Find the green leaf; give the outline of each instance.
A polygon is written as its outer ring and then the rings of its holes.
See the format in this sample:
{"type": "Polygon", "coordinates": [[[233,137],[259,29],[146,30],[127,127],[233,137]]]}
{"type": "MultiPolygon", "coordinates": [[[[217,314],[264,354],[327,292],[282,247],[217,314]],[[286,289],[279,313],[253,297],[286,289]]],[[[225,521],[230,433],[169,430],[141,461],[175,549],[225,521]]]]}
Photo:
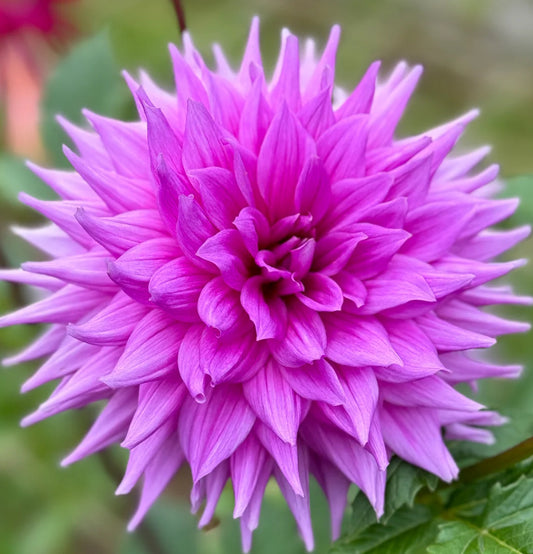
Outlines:
{"type": "MultiPolygon", "coordinates": [[[[384,514],[381,519],[380,523],[386,523],[395,512],[404,505],[413,506],[415,497],[420,490],[425,487],[433,491],[439,481],[437,477],[398,458],[394,458],[388,467],[384,514]]],[[[352,536],[356,535],[369,526],[377,522],[374,510],[365,495],[359,491],[354,500],[352,506],[352,536]]]]}
{"type": "Polygon", "coordinates": [[[437,524],[433,519],[433,512],[429,507],[417,505],[412,508],[405,506],[393,514],[386,524],[374,524],[358,534],[353,540],[345,539],[337,543],[332,551],[336,553],[365,554],[417,554],[425,551],[426,547],[432,544],[438,531],[437,524]]]}
{"type": "Polygon", "coordinates": [[[74,123],[82,123],[81,109],[88,108],[103,115],[114,116],[122,115],[125,100],[131,101],[127,88],[120,77],[120,73],[114,58],[107,33],[103,33],[79,43],[60,63],[51,76],[45,89],[42,104],[42,133],[44,143],[56,164],[67,165],[61,150],[61,145],[65,140],[65,135],[55,119],[59,113],[74,123]]]}
{"type": "Polygon", "coordinates": [[[497,482],[492,488],[484,509],[480,516],[466,519],[458,518],[452,506],[450,515],[458,520],[442,523],[439,527],[439,532],[435,544],[428,548],[428,552],[432,554],[447,554],[452,552],[471,553],[481,552],[526,554],[533,552],[533,479],[523,476],[506,487],[497,482]]]}

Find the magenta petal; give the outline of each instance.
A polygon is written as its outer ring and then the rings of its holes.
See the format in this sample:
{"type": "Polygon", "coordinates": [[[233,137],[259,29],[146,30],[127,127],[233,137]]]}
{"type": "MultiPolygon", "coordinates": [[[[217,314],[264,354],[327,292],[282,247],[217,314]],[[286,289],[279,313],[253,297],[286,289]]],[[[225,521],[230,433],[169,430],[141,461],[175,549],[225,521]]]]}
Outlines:
{"type": "Polygon", "coordinates": [[[191,398],[187,399],[182,409],[178,426],[181,444],[191,467],[193,480],[197,481],[209,473],[222,461],[228,458],[233,453],[249,434],[256,418],[247,403],[243,398],[237,387],[227,385],[214,390],[207,401],[200,405],[191,398]]]}
{"type": "Polygon", "coordinates": [[[150,280],[148,288],[151,301],[177,320],[187,322],[198,322],[198,314],[197,307],[201,292],[211,276],[184,257],[180,257],[167,263],[154,272],[150,280]]]}
{"type": "Polygon", "coordinates": [[[363,233],[334,232],[326,235],[317,242],[316,247],[316,254],[312,265],[313,270],[327,276],[335,275],[343,270],[359,243],[368,237],[363,233]]]}
{"type": "Polygon", "coordinates": [[[110,217],[93,217],[83,209],[79,209],[75,215],[76,219],[89,235],[113,255],[120,256],[127,250],[145,241],[160,238],[166,234],[165,229],[155,210],[136,210],[130,211],[110,217]]]}
{"type": "MultiPolygon", "coordinates": [[[[193,69],[175,46],[171,44],[169,47],[170,54],[172,61],[176,86],[176,98],[178,106],[177,113],[182,115],[188,106],[190,100],[204,105],[208,105],[208,98],[203,84],[193,69]]],[[[181,115],[179,124],[183,126],[183,116],[181,115]]]]}
{"type": "Polygon", "coordinates": [[[248,506],[256,486],[260,477],[261,470],[265,464],[267,459],[267,453],[254,434],[250,434],[247,438],[235,451],[231,457],[231,471],[235,497],[235,506],[233,514],[234,518],[240,517],[248,506]]]}
{"type": "Polygon", "coordinates": [[[262,371],[258,372],[254,377],[243,384],[243,392],[245,397],[257,416],[277,434],[279,438],[290,444],[296,444],[297,435],[302,413],[300,397],[293,390],[286,381],[278,363],[271,359],[265,366],[262,371]]]}
{"type": "Polygon", "coordinates": [[[180,247],[185,255],[194,263],[200,267],[208,270],[212,269],[212,265],[205,262],[196,255],[199,248],[203,245],[205,241],[216,233],[216,229],[206,216],[205,212],[195,200],[193,196],[182,196],[179,197],[179,208],[176,229],[176,236],[180,247]]]}
{"type": "Polygon", "coordinates": [[[387,329],[392,347],[402,360],[401,364],[395,364],[388,367],[379,368],[377,375],[381,379],[397,383],[419,379],[436,373],[445,369],[438,357],[436,347],[423,331],[423,328],[412,321],[405,321],[387,320],[385,325],[387,329]]]}
{"type": "Polygon", "coordinates": [[[440,429],[440,424],[434,411],[423,408],[408,408],[386,405],[381,413],[384,435],[387,445],[398,455],[409,462],[436,474],[447,483],[452,480],[458,475],[458,469],[443,441],[440,429]]]}
{"type": "Polygon", "coordinates": [[[176,173],[183,173],[183,167],[181,159],[182,153],[182,146],[180,141],[170,126],[161,109],[155,107],[149,99],[145,91],[142,88],[137,91],[137,95],[141,101],[146,118],[147,124],[147,136],[151,161],[152,171],[158,167],[159,163],[159,156],[163,157],[171,170],[176,173]]]}
{"type": "Polygon", "coordinates": [[[4,327],[12,325],[35,323],[62,323],[64,324],[77,321],[81,317],[89,313],[101,303],[102,299],[102,293],[85,289],[72,285],[67,285],[51,295],[28,306],[6,315],[0,317],[0,327],[4,327]]]}
{"type": "Polygon", "coordinates": [[[258,78],[254,82],[250,92],[245,100],[240,121],[238,135],[241,144],[257,155],[273,116],[271,109],[263,94],[263,90],[264,84],[263,80],[258,78]]]}
{"type": "Polygon", "coordinates": [[[428,314],[418,318],[417,322],[422,331],[426,334],[433,344],[436,349],[442,352],[471,349],[472,348],[486,348],[491,346],[495,343],[494,339],[485,335],[456,326],[440,318],[433,314],[428,314]]]}
{"type": "Polygon", "coordinates": [[[350,486],[350,482],[344,475],[325,459],[317,457],[311,457],[311,470],[324,492],[329,503],[331,516],[331,538],[333,542],[338,539],[341,533],[341,526],[348,498],[348,490],[350,486]]]}
{"type": "Polygon", "coordinates": [[[365,166],[364,157],[366,148],[368,121],[367,117],[363,115],[358,115],[341,120],[323,133],[317,143],[317,150],[319,155],[332,182],[343,179],[360,177],[364,176],[365,166]]]}
{"type": "Polygon", "coordinates": [[[146,241],[128,250],[115,261],[108,264],[108,273],[111,279],[127,294],[138,301],[148,303],[150,295],[148,290],[149,282],[155,272],[164,265],[181,254],[174,241],[168,238],[162,238],[146,241]]]}
{"type": "Polygon", "coordinates": [[[118,174],[135,178],[142,177],[147,179],[149,174],[149,159],[146,141],[146,127],[144,122],[136,122],[126,123],[98,115],[88,110],[82,110],[83,115],[87,118],[98,134],[113,163],[114,168],[118,174]]]}
{"type": "Polygon", "coordinates": [[[399,84],[393,88],[383,103],[379,103],[378,108],[372,118],[369,142],[371,146],[389,144],[395,131],[396,126],[403,114],[403,111],[415,87],[422,72],[421,66],[415,66],[399,84]]]}
{"type": "Polygon", "coordinates": [[[296,300],[288,303],[288,322],[286,334],[284,340],[272,340],[269,346],[273,355],[280,364],[289,367],[298,367],[319,360],[325,353],[327,342],[325,328],[319,315],[296,300]]]}
{"type": "Polygon", "coordinates": [[[378,402],[378,383],[373,371],[368,368],[344,368],[340,377],[345,399],[342,406],[321,405],[321,409],[325,415],[335,421],[340,418],[338,426],[356,438],[362,446],[366,445],[369,439],[371,425],[378,402]],[[343,418],[348,420],[347,423],[342,422],[343,418]]]}
{"type": "Polygon", "coordinates": [[[298,456],[298,449],[296,445],[292,445],[279,438],[270,428],[261,422],[257,422],[254,428],[254,430],[263,446],[270,454],[275,461],[279,469],[288,482],[293,491],[298,495],[303,496],[304,492],[303,486],[300,478],[298,456]]]}
{"type": "Polygon", "coordinates": [[[238,335],[243,333],[247,329],[247,325],[248,320],[240,302],[239,293],[226,285],[221,277],[217,277],[210,280],[202,289],[198,299],[198,314],[203,322],[207,325],[217,330],[219,335],[227,334],[232,332],[238,335]]]}
{"type": "Polygon", "coordinates": [[[105,272],[109,258],[108,253],[97,248],[96,250],[83,254],[42,262],[26,262],[21,265],[23,270],[56,278],[68,283],[89,289],[100,290],[104,292],[112,292],[115,287],[105,272]]]}
{"type": "Polygon", "coordinates": [[[109,303],[106,307],[87,321],[79,324],[72,324],[68,326],[68,333],[79,340],[91,344],[99,346],[117,346],[126,344],[139,319],[146,315],[147,308],[134,302],[134,301],[122,292],[119,292],[109,303]]]}
{"type": "MultiPolygon", "coordinates": [[[[205,507],[201,517],[198,523],[198,527],[204,527],[210,523],[214,515],[220,496],[229,476],[229,464],[227,459],[220,464],[211,472],[203,478],[205,482],[206,498],[205,507]]],[[[197,482],[192,487],[197,486],[197,482]]]]}
{"type": "Polygon", "coordinates": [[[328,338],[326,350],[326,355],[331,361],[350,366],[358,367],[367,365],[388,366],[394,364],[402,364],[401,360],[389,341],[388,334],[383,326],[377,319],[369,317],[356,317],[342,313],[337,314],[322,314],[328,338]]]}
{"type": "Polygon", "coordinates": [[[354,179],[343,179],[332,184],[331,189],[331,207],[325,221],[325,226],[330,229],[336,228],[341,230],[362,219],[368,211],[379,203],[385,198],[390,187],[393,182],[391,176],[385,173],[354,179]]]}
{"type": "Polygon", "coordinates": [[[449,385],[444,380],[439,377],[434,375],[404,383],[396,383],[393,385],[386,383],[382,383],[381,390],[384,400],[392,404],[400,406],[411,407],[420,406],[454,410],[475,411],[479,410],[484,407],[480,404],[464,396],[449,385]]]}
{"type": "Polygon", "coordinates": [[[297,298],[305,305],[310,308],[320,312],[333,312],[341,310],[344,301],[343,292],[340,286],[332,279],[320,273],[309,273],[302,281],[304,288],[304,292],[296,294],[297,298]]]}
{"type": "Polygon", "coordinates": [[[282,63],[279,74],[278,80],[273,84],[270,96],[274,107],[278,107],[285,101],[290,109],[294,114],[299,110],[301,102],[300,93],[300,72],[299,49],[298,39],[293,35],[289,35],[286,40],[284,45],[282,63]]]}
{"type": "Polygon", "coordinates": [[[250,65],[252,64],[258,68],[262,68],[262,61],[259,40],[259,19],[256,15],[252,20],[249,34],[239,73],[239,80],[245,83],[249,82],[250,76],[250,65]]]}
{"type": "Polygon", "coordinates": [[[51,291],[56,291],[62,288],[63,284],[61,280],[45,275],[41,275],[37,273],[32,273],[23,269],[0,269],[0,280],[9,282],[22,284],[42,288],[51,291]]]}
{"type": "Polygon", "coordinates": [[[298,114],[300,120],[302,124],[311,135],[317,140],[323,132],[335,123],[335,117],[333,113],[331,98],[332,94],[330,88],[325,88],[307,103],[303,107],[298,114]]]}
{"type": "Polygon", "coordinates": [[[2,360],[2,365],[7,367],[39,358],[51,354],[55,352],[65,337],[65,327],[62,325],[53,325],[48,330],[41,334],[27,347],[15,354],[2,360]]]}
{"type": "Polygon", "coordinates": [[[281,298],[277,297],[270,299],[266,298],[262,288],[265,283],[263,278],[258,275],[247,280],[242,289],[240,299],[242,306],[250,318],[256,328],[257,340],[261,340],[273,338],[281,340],[285,335],[287,324],[287,309],[285,303],[281,298]]]}
{"type": "Polygon", "coordinates": [[[378,516],[383,515],[386,472],[379,470],[374,457],[349,436],[336,429],[323,426],[319,423],[308,419],[305,423],[303,429],[303,437],[310,448],[328,460],[361,489],[369,500],[378,516]]]}
{"type": "Polygon", "coordinates": [[[249,275],[251,269],[249,269],[252,259],[245,247],[240,234],[236,229],[224,229],[206,240],[200,247],[197,252],[197,256],[202,259],[212,263],[219,269],[223,280],[230,287],[238,291],[241,290],[249,275]]]}
{"type": "MultiPolygon", "coordinates": [[[[79,208],[79,202],[71,201],[45,201],[36,199],[24,193],[20,193],[19,200],[37,211],[57,225],[62,231],[76,243],[84,247],[89,248],[94,244],[91,238],[75,219],[73,216],[79,208]]],[[[108,211],[102,203],[90,202],[83,202],[84,209],[92,215],[97,216],[103,216],[110,215],[108,211]]],[[[71,248],[76,248],[76,245],[71,242],[71,248]]],[[[41,239],[40,243],[44,243],[41,239]]]]}
{"type": "Polygon", "coordinates": [[[320,158],[312,157],[306,163],[301,173],[295,189],[295,207],[298,212],[303,213],[310,213],[313,217],[314,221],[318,222],[324,216],[328,209],[330,201],[330,188],[328,178],[320,158]]]}
{"type": "Polygon", "coordinates": [[[258,156],[257,167],[257,176],[259,189],[268,207],[271,218],[275,220],[294,212],[294,193],[301,172],[307,159],[313,152],[312,142],[308,134],[293,114],[283,105],[281,110],[274,118],[267,132],[258,156]],[[273,159],[277,160],[275,164],[271,163],[273,159]]]}
{"type": "Polygon", "coordinates": [[[206,327],[202,334],[200,346],[201,352],[200,366],[205,373],[210,376],[214,386],[227,382],[243,382],[253,377],[258,371],[262,369],[268,355],[268,348],[257,342],[253,333],[248,332],[240,336],[239,341],[235,342],[234,337],[228,337],[225,341],[225,337],[217,338],[215,330],[206,327]]]}
{"type": "Polygon", "coordinates": [[[67,376],[79,369],[86,363],[101,352],[101,350],[91,345],[79,341],[69,336],[64,336],[64,328],[62,328],[63,334],[62,341],[56,345],[56,349],[52,354],[36,372],[22,385],[21,390],[24,393],[52,380],[67,376]]]}
{"type": "Polygon", "coordinates": [[[292,487],[279,470],[274,469],[274,474],[282,492],[292,512],[297,523],[298,529],[308,552],[314,550],[314,541],[312,527],[310,508],[309,483],[309,465],[307,449],[302,447],[298,452],[299,474],[300,480],[303,485],[303,495],[296,494],[292,487]]]}
{"type": "Polygon", "coordinates": [[[179,205],[181,195],[188,196],[193,193],[193,188],[189,181],[184,175],[171,171],[165,161],[161,154],[158,159],[158,163],[153,174],[158,185],[157,194],[157,204],[162,221],[172,236],[176,233],[176,226],[180,210],[179,205]]]}
{"type": "Polygon", "coordinates": [[[496,337],[505,334],[522,332],[526,332],[531,328],[527,322],[511,321],[480,310],[480,309],[460,300],[459,299],[446,301],[436,312],[438,316],[444,318],[451,323],[455,324],[465,329],[474,330],[490,337],[496,337]]]}
{"type": "Polygon", "coordinates": [[[333,405],[339,405],[345,403],[345,394],[336,372],[330,364],[323,359],[320,359],[309,365],[303,366],[299,368],[290,368],[280,367],[285,379],[296,393],[304,398],[311,400],[321,401],[333,405]]]}
{"type": "Polygon", "coordinates": [[[380,61],[371,64],[355,89],[339,108],[336,113],[337,119],[342,119],[353,115],[369,113],[372,102],[376,84],[377,74],[380,67],[380,61]]]}
{"type": "MultiPolygon", "coordinates": [[[[41,251],[53,257],[67,256],[82,253],[86,251],[84,247],[71,240],[68,234],[53,223],[44,226],[35,228],[24,228],[16,226],[12,227],[13,233],[21,238],[41,251]]],[[[85,236],[85,240],[89,237],[85,236]]]]}
{"type": "Polygon", "coordinates": [[[131,449],[135,447],[145,440],[154,432],[168,421],[177,422],[177,413],[185,398],[186,394],[185,386],[174,379],[164,380],[141,384],[139,388],[139,399],[137,408],[129,426],[127,435],[121,446],[131,449]]]}
{"type": "Polygon", "coordinates": [[[241,234],[244,244],[252,256],[256,256],[261,246],[267,241],[270,231],[270,227],[268,221],[262,212],[252,207],[245,207],[235,219],[233,223],[241,234]]]}
{"type": "Polygon", "coordinates": [[[138,508],[134,515],[128,524],[128,530],[133,531],[142,520],[150,507],[154,503],[178,470],[184,460],[183,453],[178,442],[174,440],[168,440],[163,444],[158,452],[153,456],[152,460],[148,463],[144,472],[144,479],[143,486],[138,508]]]}
{"type": "Polygon", "coordinates": [[[152,380],[177,370],[177,356],[179,347],[185,331],[183,325],[175,322],[159,310],[153,310],[148,313],[137,325],[130,337],[120,359],[111,373],[104,378],[105,383],[114,388],[134,385],[152,380]],[[152,355],[157,351],[157,356],[152,355]]]}
{"type": "Polygon", "coordinates": [[[427,303],[436,303],[436,298],[430,286],[425,278],[417,273],[408,264],[404,267],[400,264],[395,264],[391,262],[388,269],[376,278],[365,283],[367,293],[364,305],[358,312],[362,314],[374,314],[415,301],[427,303]]]}
{"type": "Polygon", "coordinates": [[[66,466],[106,447],[113,443],[121,440],[125,433],[136,407],[136,400],[134,391],[130,390],[121,390],[114,394],[100,414],[83,440],[72,453],[62,460],[61,465],[66,466]]]}
{"type": "Polygon", "coordinates": [[[204,207],[208,216],[218,229],[223,229],[231,227],[232,222],[245,204],[244,198],[239,190],[233,173],[226,169],[214,167],[196,170],[189,172],[189,176],[193,183],[197,182],[197,187],[200,193],[204,207]]]}
{"type": "Polygon", "coordinates": [[[368,238],[357,243],[357,247],[352,257],[346,266],[346,269],[354,274],[360,279],[364,279],[373,277],[386,269],[388,263],[396,252],[397,252],[410,236],[408,232],[402,229],[390,229],[370,224],[366,224],[358,226],[359,231],[367,235],[368,238]]]}
{"type": "Polygon", "coordinates": [[[124,477],[114,493],[120,495],[129,493],[141,477],[154,456],[154,452],[158,452],[169,438],[172,440],[172,436],[176,431],[176,421],[168,420],[155,430],[137,446],[131,448],[127,466],[124,477]]]}
{"type": "Polygon", "coordinates": [[[187,330],[179,347],[179,351],[177,357],[177,366],[179,373],[189,392],[196,402],[203,403],[206,401],[205,389],[206,383],[206,375],[202,369],[200,359],[202,354],[200,344],[201,339],[204,329],[203,325],[199,324],[191,327],[187,330]]]}
{"type": "Polygon", "coordinates": [[[187,116],[185,128],[183,147],[183,166],[187,172],[191,170],[205,168],[214,166],[225,168],[230,168],[232,156],[226,143],[222,129],[216,124],[204,105],[189,99],[187,105],[187,116]]]}
{"type": "Polygon", "coordinates": [[[324,86],[324,73],[327,72],[330,76],[331,82],[327,82],[330,87],[333,83],[337,51],[341,33],[341,29],[340,25],[333,25],[330,31],[327,43],[321,56],[316,65],[314,72],[310,77],[306,87],[306,95],[314,94],[316,88],[324,86]]]}
{"type": "Polygon", "coordinates": [[[406,225],[406,229],[412,235],[402,248],[402,252],[406,254],[428,262],[434,261],[447,252],[471,217],[471,208],[467,207],[460,212],[455,202],[435,202],[421,207],[411,212],[406,225]]]}

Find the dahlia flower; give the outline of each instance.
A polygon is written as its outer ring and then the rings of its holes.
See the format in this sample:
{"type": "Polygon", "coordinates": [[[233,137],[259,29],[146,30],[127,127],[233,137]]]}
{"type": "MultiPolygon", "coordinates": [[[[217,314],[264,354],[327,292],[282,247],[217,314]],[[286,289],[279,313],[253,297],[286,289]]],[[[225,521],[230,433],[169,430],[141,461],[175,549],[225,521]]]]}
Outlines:
{"type": "Polygon", "coordinates": [[[1,326],[47,322],[51,327],[27,349],[6,361],[7,365],[49,356],[22,388],[25,392],[53,379],[60,382],[48,400],[22,421],[24,425],[101,400],[106,404],[82,442],[62,463],[69,464],[118,442],[131,453],[118,493],[128,493],[142,477],[142,498],[128,528],[133,530],[182,464],[192,470],[192,511],[205,504],[199,526],[209,523],[226,482],[232,482],[235,499],[234,516],[240,518],[243,548],[249,551],[267,481],[274,477],[292,512],[307,549],[313,549],[309,502],[309,476],[316,478],[330,504],[333,539],[338,537],[349,486],[354,483],[365,493],[379,517],[383,510],[387,466],[393,454],[450,482],[459,471],[442,438],[489,442],[492,434],[483,427],[501,423],[502,417],[456,391],[453,385],[490,377],[517,377],[520,367],[490,365],[470,352],[492,346],[497,335],[527,330],[527,326],[482,311],[486,305],[529,302],[506,288],[485,285],[521,264],[520,260],[494,264],[493,259],[529,234],[528,228],[494,232],[488,228],[513,214],[517,201],[492,199],[498,167],[474,170],[489,149],[449,156],[474,112],[417,136],[399,140],[393,135],[422,69],[399,63],[387,79],[377,81],[379,63],[373,63],[350,95],[334,86],[335,56],[340,30],[334,26],[322,56],[316,58],[314,42],[307,41],[301,53],[297,37],[285,31],[278,63],[270,80],[264,74],[259,48],[258,22],[254,19],[241,66],[236,72],[216,46],[217,70],[209,70],[186,34],[183,52],[170,46],[177,92],[165,92],[142,72],[138,82],[126,75],[139,112],[139,121],[122,122],[84,111],[93,130],[80,129],[59,118],[78,150],[64,149],[74,171],[57,171],[29,165],[61,198],[47,202],[22,194],[20,199],[52,222],[40,229],[14,229],[18,234],[50,256],[50,260],[24,263],[21,270],[4,270],[0,277],[49,290],[46,297],[0,319],[1,326]]]}
{"type": "Polygon", "coordinates": [[[23,31],[27,31],[31,30],[50,38],[55,35],[57,37],[71,30],[71,26],[58,15],[57,10],[57,6],[73,0],[0,0],[0,37],[19,34],[23,31]]]}

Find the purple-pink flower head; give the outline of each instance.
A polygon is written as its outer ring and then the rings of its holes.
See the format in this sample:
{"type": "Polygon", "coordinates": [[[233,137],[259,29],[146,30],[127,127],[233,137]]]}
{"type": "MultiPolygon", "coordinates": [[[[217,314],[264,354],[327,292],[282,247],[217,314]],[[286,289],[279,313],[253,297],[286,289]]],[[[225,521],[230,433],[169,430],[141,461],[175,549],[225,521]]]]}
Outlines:
{"type": "Polygon", "coordinates": [[[177,92],[164,92],[143,72],[138,82],[126,75],[139,110],[139,121],[123,122],[84,112],[93,130],[82,130],[61,119],[78,152],[64,148],[74,172],[31,167],[61,198],[45,202],[23,194],[21,200],[51,221],[45,228],[16,231],[51,257],[49,261],[23,263],[22,270],[5,270],[1,277],[49,290],[45,298],[0,319],[1,326],[45,322],[52,326],[25,351],[8,360],[8,364],[49,356],[23,387],[24,392],[51,380],[60,380],[55,392],[23,424],[31,424],[57,413],[105,399],[105,407],[79,446],[63,461],[66,465],[119,441],[131,453],[119,493],[127,493],[142,478],[142,497],[129,529],[136,526],[182,464],[189,465],[194,483],[191,495],[194,512],[205,502],[200,526],[210,522],[223,487],[231,480],[235,497],[234,517],[240,518],[244,550],[249,550],[267,481],[274,477],[285,497],[308,549],[313,547],[309,502],[309,478],[315,477],[330,503],[333,539],[338,537],[349,484],[356,483],[380,515],[383,509],[387,465],[394,454],[449,481],[459,472],[442,437],[488,442],[492,435],[482,427],[499,423],[502,418],[454,390],[454,384],[490,377],[515,377],[521,368],[488,364],[470,351],[491,346],[498,335],[527,330],[527,326],[483,311],[486,305],[528,302],[505,288],[486,285],[522,262],[494,263],[493,259],[529,234],[529,228],[493,232],[490,228],[514,212],[517,201],[493,199],[498,168],[474,169],[487,153],[486,147],[460,156],[449,154],[475,112],[414,137],[397,139],[394,131],[422,70],[400,62],[387,79],[377,79],[379,63],[372,64],[351,94],[334,87],[335,54],[340,30],[335,26],[322,55],[317,58],[312,40],[301,50],[297,37],[285,31],[278,63],[271,78],[264,75],[258,40],[258,22],[254,20],[241,66],[236,72],[216,48],[217,70],[209,69],[186,35],[183,54],[171,45],[177,92]]]}

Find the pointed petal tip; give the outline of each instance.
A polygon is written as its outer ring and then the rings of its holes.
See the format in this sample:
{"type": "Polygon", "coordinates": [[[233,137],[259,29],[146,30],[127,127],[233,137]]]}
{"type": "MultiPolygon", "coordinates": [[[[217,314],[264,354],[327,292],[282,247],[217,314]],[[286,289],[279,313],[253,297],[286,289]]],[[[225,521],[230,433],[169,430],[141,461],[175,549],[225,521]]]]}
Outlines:
{"type": "Polygon", "coordinates": [[[34,412],[24,417],[20,422],[20,427],[24,428],[28,427],[40,421],[45,417],[42,413],[39,408],[34,412]]]}
{"type": "Polygon", "coordinates": [[[59,464],[61,466],[60,467],[64,468],[70,465],[76,461],[78,459],[74,456],[74,452],[73,452],[61,460],[59,464]]]}

